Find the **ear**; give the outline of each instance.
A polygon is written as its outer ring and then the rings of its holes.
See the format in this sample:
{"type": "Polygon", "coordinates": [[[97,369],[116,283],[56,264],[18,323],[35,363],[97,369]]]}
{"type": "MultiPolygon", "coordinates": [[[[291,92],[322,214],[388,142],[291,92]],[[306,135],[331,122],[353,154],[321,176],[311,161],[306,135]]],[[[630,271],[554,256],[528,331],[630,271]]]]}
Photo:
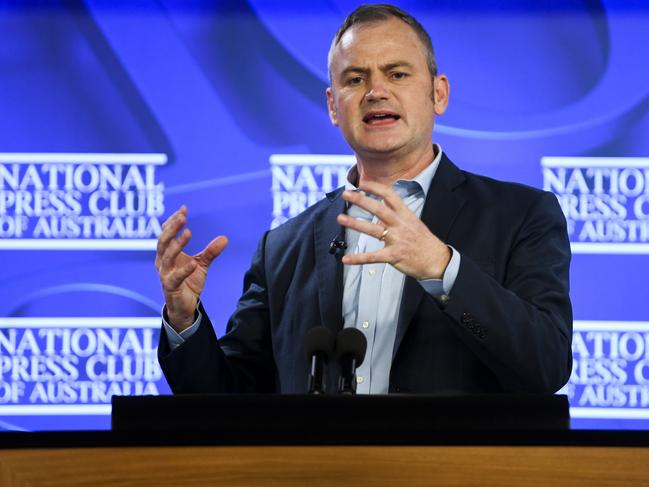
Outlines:
{"type": "Polygon", "coordinates": [[[445,112],[449,102],[450,86],[447,76],[442,74],[433,78],[433,92],[434,110],[436,115],[441,115],[445,112]]]}
{"type": "Polygon", "coordinates": [[[327,106],[330,120],[333,125],[337,127],[338,125],[337,115],[334,97],[332,92],[332,88],[328,87],[326,90],[327,102],[327,106]]]}

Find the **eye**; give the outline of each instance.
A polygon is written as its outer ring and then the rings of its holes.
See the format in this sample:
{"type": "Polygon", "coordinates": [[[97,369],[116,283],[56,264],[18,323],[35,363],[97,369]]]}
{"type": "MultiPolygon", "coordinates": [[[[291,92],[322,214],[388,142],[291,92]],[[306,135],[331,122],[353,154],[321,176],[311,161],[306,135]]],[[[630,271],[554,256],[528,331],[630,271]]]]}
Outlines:
{"type": "Polygon", "coordinates": [[[390,75],[392,79],[398,80],[402,80],[409,76],[408,75],[408,74],[404,72],[399,71],[393,72],[390,75]]]}
{"type": "Polygon", "coordinates": [[[361,84],[363,82],[363,78],[360,76],[355,76],[347,79],[346,84],[352,86],[361,84]]]}

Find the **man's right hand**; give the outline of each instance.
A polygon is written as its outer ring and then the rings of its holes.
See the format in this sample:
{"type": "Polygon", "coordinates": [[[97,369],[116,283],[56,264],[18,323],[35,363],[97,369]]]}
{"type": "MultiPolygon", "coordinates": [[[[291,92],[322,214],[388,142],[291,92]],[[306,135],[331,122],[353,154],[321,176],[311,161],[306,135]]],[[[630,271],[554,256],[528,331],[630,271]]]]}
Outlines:
{"type": "Polygon", "coordinates": [[[187,220],[187,208],[183,205],[180,209],[170,216],[162,225],[162,231],[158,239],[155,265],[160,277],[170,325],[178,332],[188,328],[194,321],[194,315],[197,304],[205,283],[208,269],[213,260],[224,250],[228,243],[227,237],[222,236],[216,237],[199,253],[193,256],[187,254],[182,250],[191,238],[191,231],[186,227],[176,240],[175,237],[185,225],[187,220]]]}

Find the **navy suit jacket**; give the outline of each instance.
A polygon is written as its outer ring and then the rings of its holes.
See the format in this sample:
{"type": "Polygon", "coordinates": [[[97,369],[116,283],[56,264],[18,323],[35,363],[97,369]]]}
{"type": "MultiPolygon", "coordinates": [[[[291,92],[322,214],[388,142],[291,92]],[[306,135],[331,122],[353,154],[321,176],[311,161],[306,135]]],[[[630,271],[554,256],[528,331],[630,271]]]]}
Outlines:
{"type": "MultiPolygon", "coordinates": [[[[571,370],[572,311],[569,296],[570,247],[563,215],[554,194],[517,184],[501,182],[461,171],[443,154],[420,218],[438,238],[455,247],[461,253],[461,265],[449,299],[445,304],[427,294],[415,279],[407,277],[404,285],[390,375],[390,392],[424,393],[555,392],[568,380],[571,370]]],[[[174,393],[217,392],[263,392],[306,393],[308,366],[303,347],[304,334],[312,327],[324,324],[335,333],[343,327],[341,307],[343,287],[343,265],[327,251],[331,240],[340,230],[335,217],[345,209],[340,188],[284,225],[265,233],[244,280],[244,291],[227,326],[227,333],[218,340],[206,315],[197,332],[172,352],[163,331],[158,349],[160,364],[174,393]]],[[[335,391],[335,371],[328,376],[328,391],[335,391]]]]}

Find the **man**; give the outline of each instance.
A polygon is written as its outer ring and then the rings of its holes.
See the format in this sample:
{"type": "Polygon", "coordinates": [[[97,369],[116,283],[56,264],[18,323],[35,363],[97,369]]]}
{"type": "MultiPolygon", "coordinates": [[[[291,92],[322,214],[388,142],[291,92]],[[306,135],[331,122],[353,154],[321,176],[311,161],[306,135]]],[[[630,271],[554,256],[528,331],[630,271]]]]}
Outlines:
{"type": "MultiPolygon", "coordinates": [[[[504,183],[460,171],[432,141],[434,117],[445,113],[450,87],[446,76],[438,75],[430,37],[415,19],[393,6],[361,6],[347,18],[335,36],[329,55],[331,85],[326,94],[331,122],[339,128],[356,155],[357,163],[348,176],[347,190],[340,189],[285,224],[265,234],[244,281],[244,292],[223,336],[218,341],[200,299],[208,268],[228,243],[226,237],[218,237],[193,258],[181,251],[192,235],[185,227],[187,208],[181,208],[163,224],[156,261],[166,302],[159,352],[160,363],[173,392],[306,392],[308,367],[303,348],[304,335],[312,326],[326,325],[336,332],[343,327],[357,327],[368,339],[368,352],[358,374],[358,391],[366,393],[411,392],[477,393],[506,391],[554,392],[567,381],[571,368],[571,306],[568,294],[569,245],[562,213],[554,195],[517,184],[504,183]],[[342,259],[336,259],[327,251],[336,234],[347,244],[342,259]]],[[[332,375],[327,388],[335,390],[332,375]]]]}

